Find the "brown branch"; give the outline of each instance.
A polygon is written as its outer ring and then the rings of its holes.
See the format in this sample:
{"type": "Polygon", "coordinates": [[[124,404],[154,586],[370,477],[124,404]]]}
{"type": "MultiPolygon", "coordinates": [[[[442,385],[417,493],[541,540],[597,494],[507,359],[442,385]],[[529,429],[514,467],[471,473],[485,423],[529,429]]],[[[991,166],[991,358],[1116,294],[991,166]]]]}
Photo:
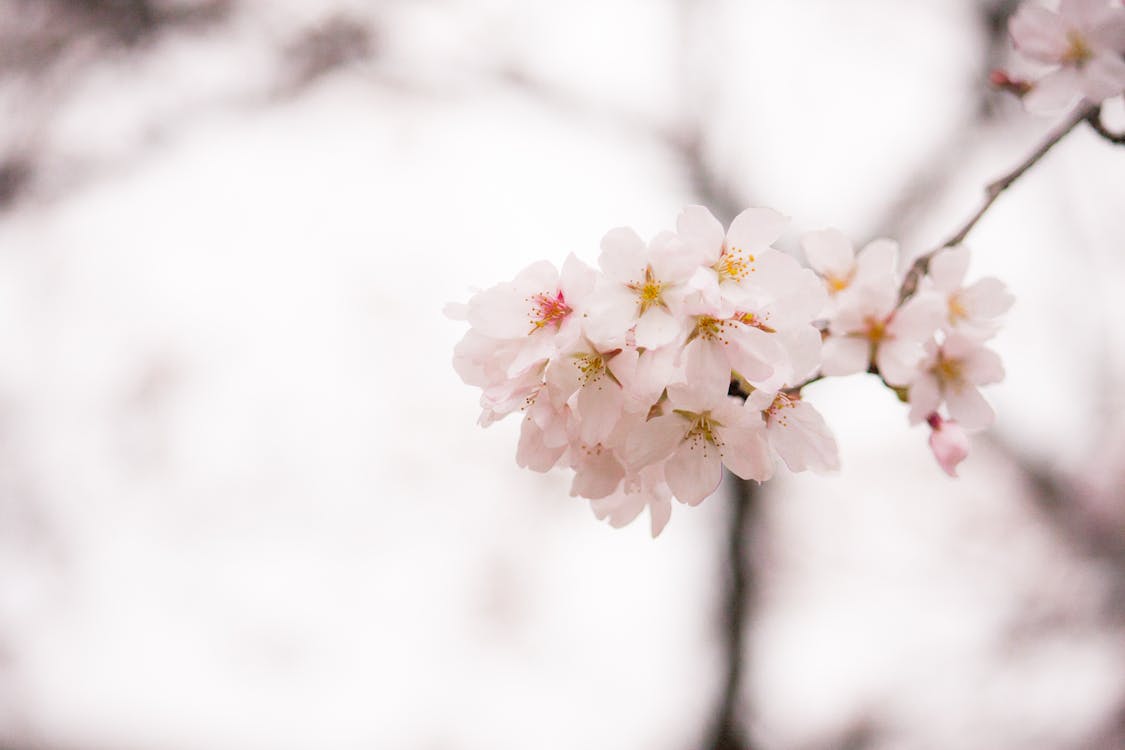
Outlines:
{"type": "Polygon", "coordinates": [[[728,579],[723,601],[723,642],[726,668],[719,707],[707,740],[702,746],[708,750],[752,750],[753,744],[741,727],[739,696],[743,686],[744,625],[753,603],[753,578],[748,549],[758,505],[759,487],[757,482],[730,477],[735,480],[732,515],[728,529],[727,552],[728,579]]]}
{"type": "Polygon", "coordinates": [[[1083,104],[1074,110],[1067,119],[1049,133],[1047,137],[1033,152],[1011,171],[987,186],[983,203],[964,225],[940,246],[918,257],[914,262],[906,275],[900,288],[900,301],[904,301],[915,293],[933,255],[943,249],[961,244],[1002,193],[1038,162],[1058,143],[1076,127],[1099,109],[1097,105],[1083,104]]]}
{"type": "Polygon", "coordinates": [[[1096,133],[1109,142],[1120,145],[1125,145],[1125,132],[1116,133],[1108,128],[1102,120],[1101,106],[1097,105],[1086,116],[1086,121],[1096,133]]]}

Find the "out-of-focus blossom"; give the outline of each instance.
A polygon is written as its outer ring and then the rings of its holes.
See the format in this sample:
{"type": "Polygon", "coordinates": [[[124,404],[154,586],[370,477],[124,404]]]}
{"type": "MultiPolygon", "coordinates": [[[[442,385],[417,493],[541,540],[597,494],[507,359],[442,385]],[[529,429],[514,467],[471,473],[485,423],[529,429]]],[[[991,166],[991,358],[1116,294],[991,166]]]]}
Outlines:
{"type": "Polygon", "coordinates": [[[992,337],[999,328],[999,317],[1008,311],[1014,302],[1014,298],[1001,281],[993,277],[983,278],[966,287],[963,283],[969,262],[969,250],[962,246],[940,250],[930,261],[923,287],[931,289],[944,298],[948,315],[942,327],[949,332],[955,332],[981,339],[992,337]]]}
{"type": "Polygon", "coordinates": [[[1004,370],[999,356],[975,339],[963,334],[952,333],[939,346],[935,341],[927,345],[927,356],[920,367],[920,373],[909,387],[910,423],[917,424],[945,403],[951,417],[966,431],[973,432],[990,426],[995,416],[993,409],[980,393],[978,386],[1000,382],[1004,376],[1004,370]]]}
{"type": "Polygon", "coordinates": [[[943,419],[937,412],[928,415],[927,422],[932,429],[929,440],[929,445],[938,463],[945,472],[952,477],[957,477],[956,468],[969,455],[970,445],[969,437],[957,422],[943,419]]]}
{"type": "Polygon", "coordinates": [[[1015,49],[1031,61],[1050,67],[1050,72],[1032,83],[1023,99],[1029,110],[1044,112],[1061,109],[1080,96],[1089,101],[1096,103],[1122,93],[1125,89],[1125,9],[1114,0],[1061,0],[1057,12],[1032,2],[1025,2],[1010,21],[1009,31],[1015,49]]]}
{"type": "Polygon", "coordinates": [[[852,242],[842,233],[832,228],[805,233],[800,240],[810,267],[824,280],[825,288],[834,301],[847,293],[866,286],[879,286],[894,278],[898,246],[894,241],[884,238],[874,240],[856,254],[852,242]]]}

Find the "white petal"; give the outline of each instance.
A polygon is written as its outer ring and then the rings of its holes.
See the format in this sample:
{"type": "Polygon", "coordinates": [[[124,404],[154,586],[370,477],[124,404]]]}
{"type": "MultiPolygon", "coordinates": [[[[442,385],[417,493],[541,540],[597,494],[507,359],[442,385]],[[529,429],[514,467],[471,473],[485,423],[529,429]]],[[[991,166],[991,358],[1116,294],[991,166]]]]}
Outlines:
{"type": "Polygon", "coordinates": [[[888,334],[901,339],[922,342],[929,339],[941,326],[947,316],[947,302],[936,294],[928,293],[921,293],[906,301],[895,313],[887,328],[888,334]]]}
{"type": "Polygon", "coordinates": [[[662,493],[662,494],[652,496],[648,503],[651,525],[651,534],[652,538],[658,537],[669,521],[672,511],[670,497],[662,493]]]}
{"type": "Polygon", "coordinates": [[[908,394],[910,406],[909,419],[910,424],[918,424],[932,413],[938,409],[942,401],[941,389],[936,377],[928,373],[923,373],[910,385],[908,394]]]}
{"type": "Polygon", "coordinates": [[[885,341],[878,346],[876,353],[876,364],[882,377],[889,385],[900,387],[909,385],[919,374],[918,366],[922,360],[924,353],[923,347],[920,342],[909,340],[890,339],[885,341]]]}
{"type": "Polygon", "coordinates": [[[1070,46],[1067,36],[1067,25],[1057,14],[1042,7],[1024,2],[1009,23],[1009,30],[1012,41],[1017,50],[1028,57],[1041,62],[1051,63],[1060,61],[1066,53],[1070,46]]]}
{"type": "Polygon", "coordinates": [[[962,360],[962,373],[965,380],[976,385],[986,385],[1002,381],[1006,375],[1000,356],[995,352],[981,346],[962,360]]]}
{"type": "Polygon", "coordinates": [[[722,344],[697,337],[685,347],[683,354],[686,379],[694,387],[706,393],[728,393],[731,377],[731,368],[722,344]]]}
{"type": "Polygon", "coordinates": [[[601,244],[601,253],[599,257],[599,267],[613,280],[622,283],[642,282],[648,263],[646,245],[633,229],[626,227],[611,229],[603,238],[601,244]]]}
{"type": "Polygon", "coordinates": [[[685,207],[677,219],[677,231],[685,241],[696,245],[700,250],[704,251],[709,262],[714,263],[721,253],[725,236],[724,228],[707,208],[697,205],[685,207]]]}
{"type": "Polygon", "coordinates": [[[963,429],[970,432],[986,428],[994,421],[995,415],[994,411],[975,386],[967,383],[960,383],[958,387],[947,389],[945,396],[947,407],[951,417],[961,425],[963,429]]]}
{"type": "Polygon", "coordinates": [[[774,210],[767,208],[747,208],[735,218],[726,234],[727,246],[747,249],[770,245],[778,239],[784,231],[788,223],[788,218],[774,210]]]}
{"type": "Polygon", "coordinates": [[[721,480],[721,470],[722,464],[718,447],[703,441],[690,441],[682,444],[665,464],[665,474],[667,483],[678,500],[689,505],[697,505],[713,493],[717,488],[721,480]]]}
{"type": "Polygon", "coordinates": [[[781,409],[772,419],[768,432],[771,444],[791,471],[799,472],[809,469],[820,474],[839,469],[838,449],[834,436],[819,412],[807,402],[799,401],[781,409]]]}
{"type": "Polygon", "coordinates": [[[1030,112],[1038,114],[1053,114],[1065,109],[1078,97],[1082,81],[1078,72],[1071,67],[1064,67],[1049,74],[1038,80],[1030,91],[1023,98],[1025,108],[1030,112]]]}
{"type": "Polygon", "coordinates": [[[722,461],[731,472],[743,479],[762,482],[768,480],[772,474],[773,466],[763,428],[735,428],[733,429],[720,429],[719,434],[722,441],[722,461]]]}
{"type": "Polygon", "coordinates": [[[665,310],[659,307],[652,307],[640,316],[636,324],[635,335],[636,346],[644,348],[656,348],[672,342],[681,331],[681,322],[665,310]]]}
{"type": "Polygon", "coordinates": [[[608,377],[601,376],[581,388],[578,393],[577,406],[580,419],[579,434],[582,441],[588,444],[594,444],[606,441],[621,417],[624,399],[621,388],[608,377]]]}
{"type": "Polygon", "coordinates": [[[821,371],[826,375],[835,376],[840,376],[863,372],[867,370],[869,365],[870,344],[867,338],[830,336],[823,342],[821,371]]]}
{"type": "Polygon", "coordinates": [[[968,248],[961,246],[945,249],[934,255],[929,264],[928,275],[937,289],[946,294],[950,294],[961,288],[968,266],[970,254],[968,248]]]}
{"type": "Polygon", "coordinates": [[[584,458],[577,470],[571,486],[571,495],[592,499],[604,498],[615,492],[624,476],[624,469],[611,450],[605,449],[584,458]]]}
{"type": "Polygon", "coordinates": [[[656,417],[644,423],[631,433],[627,439],[625,456],[627,465],[636,472],[669,456],[682,441],[689,426],[685,419],[675,414],[656,417]]]}
{"type": "Polygon", "coordinates": [[[1089,100],[1093,102],[1100,102],[1125,91],[1125,62],[1119,53],[1107,51],[1095,56],[1085,67],[1082,72],[1080,88],[1081,93],[1089,100]]]}
{"type": "Polygon", "coordinates": [[[856,260],[856,273],[853,283],[860,285],[878,285],[881,279],[890,278],[897,280],[896,269],[899,252],[898,242],[884,237],[871,242],[858,252],[856,260]]]}
{"type": "Polygon", "coordinates": [[[521,433],[517,448],[517,464],[521,467],[543,473],[553,468],[566,449],[566,446],[550,447],[544,444],[543,432],[530,417],[525,417],[521,427],[521,433]]]}
{"type": "Polygon", "coordinates": [[[821,275],[842,278],[850,277],[854,268],[854,251],[851,241],[840,231],[831,229],[807,232],[800,240],[809,266],[821,275]]]}

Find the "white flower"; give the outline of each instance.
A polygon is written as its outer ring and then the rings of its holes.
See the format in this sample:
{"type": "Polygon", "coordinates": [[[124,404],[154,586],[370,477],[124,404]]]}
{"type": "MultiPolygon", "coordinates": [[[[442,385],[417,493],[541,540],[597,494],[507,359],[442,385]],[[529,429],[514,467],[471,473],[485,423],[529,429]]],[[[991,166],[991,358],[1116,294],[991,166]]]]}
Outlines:
{"type": "Polygon", "coordinates": [[[1033,84],[1024,98],[1025,104],[1031,111],[1049,111],[1063,108],[1079,95],[1095,104],[1125,91],[1125,9],[1111,0],[1061,0],[1058,13],[1028,1],[1024,3],[1010,21],[1009,30],[1014,47],[1029,60],[1052,67],[1052,71],[1033,84]]]}
{"type": "Polygon", "coordinates": [[[792,472],[811,470],[817,473],[825,473],[839,469],[838,449],[834,436],[820,413],[812,406],[798,396],[792,396],[782,392],[771,398],[760,391],[755,391],[747,402],[750,407],[762,410],[770,446],[792,472]]]}
{"type": "Polygon", "coordinates": [[[664,462],[665,479],[678,500],[695,506],[715,491],[721,479],[721,470],[724,465],[740,478],[764,481],[773,473],[760,412],[748,408],[738,399],[727,395],[727,383],[716,380],[709,382],[703,377],[689,377],[689,382],[669,385],[665,413],[647,421],[630,434],[626,443],[626,462],[634,472],[656,462],[664,462]]]}
{"type": "Polygon", "coordinates": [[[686,284],[698,267],[698,257],[689,252],[672,233],[661,233],[647,246],[631,228],[619,228],[610,231],[603,239],[599,264],[604,274],[600,280],[592,306],[588,330],[593,337],[602,342],[624,341],[627,333],[632,330],[636,347],[653,348],[668,344],[679,336],[683,327],[681,309],[687,289],[686,284]]]}
{"type": "Polygon", "coordinates": [[[999,328],[999,317],[1012,306],[1014,299],[1002,282],[992,277],[983,278],[968,286],[964,286],[964,279],[969,261],[969,250],[962,246],[943,250],[934,255],[929,264],[923,288],[935,290],[946,301],[947,317],[943,327],[948,332],[958,332],[981,339],[992,337],[999,328]]]}
{"type": "Polygon", "coordinates": [[[672,493],[664,479],[663,464],[655,464],[647,467],[609,496],[591,500],[590,505],[598,520],[605,519],[615,528],[620,528],[632,522],[646,507],[649,509],[652,537],[656,538],[662,531],[670,519],[672,509],[671,505],[672,493]]]}
{"type": "Polygon", "coordinates": [[[911,424],[918,423],[936,411],[944,401],[951,417],[965,430],[972,432],[988,427],[994,419],[994,412],[977,387],[998,382],[1005,376],[1000,357],[974,338],[956,332],[949,335],[940,347],[935,342],[927,345],[927,355],[920,368],[921,373],[909,387],[910,417],[911,424]]]}
{"type": "Polygon", "coordinates": [[[822,350],[822,372],[826,375],[846,375],[866,371],[873,361],[886,383],[893,386],[905,386],[915,377],[917,365],[924,355],[923,346],[940,326],[946,312],[941,300],[932,294],[918,294],[899,306],[896,280],[892,277],[879,284],[865,285],[852,291],[830,322],[829,333],[822,350]]]}
{"type": "Polygon", "coordinates": [[[834,301],[849,290],[885,283],[888,278],[894,279],[898,248],[897,242],[887,239],[877,239],[868,244],[857,255],[851,241],[842,233],[833,228],[805,233],[801,241],[809,266],[824,280],[824,286],[834,301]]]}

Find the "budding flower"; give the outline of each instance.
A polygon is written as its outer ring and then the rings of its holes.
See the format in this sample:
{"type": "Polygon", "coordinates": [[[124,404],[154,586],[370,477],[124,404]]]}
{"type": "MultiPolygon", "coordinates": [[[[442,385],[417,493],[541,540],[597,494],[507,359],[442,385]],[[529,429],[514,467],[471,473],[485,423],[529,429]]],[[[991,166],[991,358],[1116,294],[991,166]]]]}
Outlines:
{"type": "Polygon", "coordinates": [[[944,420],[935,412],[929,415],[926,420],[932,430],[929,440],[930,447],[941,468],[951,477],[957,477],[956,468],[968,455],[970,447],[969,437],[956,421],[944,420]]]}

